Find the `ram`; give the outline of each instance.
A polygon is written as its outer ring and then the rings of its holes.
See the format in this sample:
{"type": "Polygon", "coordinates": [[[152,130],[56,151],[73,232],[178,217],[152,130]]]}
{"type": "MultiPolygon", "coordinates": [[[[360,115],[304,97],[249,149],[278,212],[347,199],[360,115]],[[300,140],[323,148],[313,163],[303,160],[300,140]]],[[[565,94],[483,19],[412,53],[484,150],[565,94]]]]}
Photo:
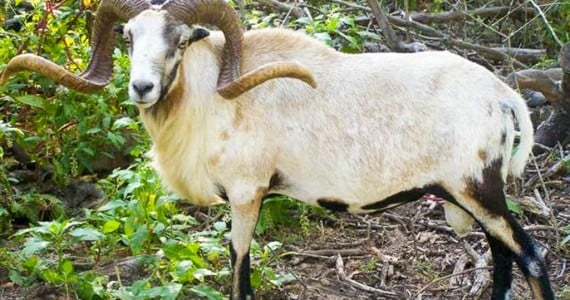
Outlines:
{"type": "Polygon", "coordinates": [[[453,227],[464,233],[473,219],[481,225],[489,242],[494,262],[493,299],[509,299],[512,279],[512,264],[515,260],[529,283],[535,299],[554,299],[547,271],[534,242],[508,212],[503,188],[508,174],[517,176],[522,173],[533,144],[533,131],[525,104],[521,98],[486,69],[448,52],[428,52],[417,54],[341,54],[301,33],[281,29],[256,30],[243,34],[236,13],[223,0],[113,1],[102,0],[98,10],[93,33],[91,60],[84,74],[76,75],[45,59],[31,55],[16,56],[7,66],[0,79],[1,84],[14,72],[29,70],[39,72],[70,88],[85,92],[93,92],[105,86],[112,76],[113,24],[119,21],[128,21],[122,30],[128,44],[131,62],[129,96],[139,108],[142,120],[154,144],[150,152],[154,166],[166,185],[175,193],[195,204],[206,205],[228,202],[232,213],[230,253],[233,272],[231,292],[232,299],[254,299],[250,281],[249,248],[263,198],[270,194],[283,194],[333,210],[363,213],[384,210],[421,198],[426,192],[446,199],[446,218],[453,227]],[[521,129],[521,140],[514,155],[515,121],[521,129]],[[222,32],[210,32],[194,25],[201,23],[217,26],[222,32]]]}

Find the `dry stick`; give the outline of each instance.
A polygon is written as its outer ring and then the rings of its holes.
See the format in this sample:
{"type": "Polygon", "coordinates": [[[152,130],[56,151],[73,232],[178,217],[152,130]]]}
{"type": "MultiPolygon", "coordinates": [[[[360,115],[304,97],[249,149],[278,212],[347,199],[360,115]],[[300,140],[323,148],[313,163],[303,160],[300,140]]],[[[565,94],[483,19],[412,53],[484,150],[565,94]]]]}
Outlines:
{"type": "Polygon", "coordinates": [[[338,274],[341,279],[341,280],[345,281],[356,288],[367,292],[370,292],[382,295],[391,296],[398,296],[398,294],[391,292],[386,291],[372,287],[369,286],[358,282],[348,277],[345,272],[344,267],[344,263],[340,254],[337,255],[336,264],[336,269],[338,274]]]}
{"type": "Polygon", "coordinates": [[[380,7],[377,0],[367,0],[373,14],[387,41],[389,48],[394,50],[398,52],[418,52],[427,50],[427,46],[419,42],[405,43],[399,39],[390,25],[387,17],[380,7]]]}
{"type": "Polygon", "coordinates": [[[513,58],[507,54],[493,49],[491,48],[472,43],[466,42],[462,40],[454,38],[447,34],[441,32],[437,30],[432,27],[426,25],[412,20],[410,21],[404,20],[400,18],[389,16],[390,21],[398,25],[405,26],[411,26],[425,33],[430,34],[450,43],[452,45],[468,49],[474,50],[485,56],[489,56],[496,57],[500,58],[505,61],[513,61],[513,64],[519,67],[529,68],[526,65],[513,58]]]}
{"type": "MultiPolygon", "coordinates": [[[[454,266],[454,270],[453,270],[452,274],[457,274],[464,271],[466,266],[469,262],[469,260],[470,260],[468,255],[464,253],[457,260],[454,266]]],[[[449,283],[450,287],[466,286],[465,281],[458,277],[452,277],[449,283]]]]}
{"type": "MultiPolygon", "coordinates": [[[[529,68],[527,65],[508,55],[508,53],[503,53],[502,51],[498,51],[491,48],[467,42],[454,38],[449,35],[439,31],[430,26],[411,20],[406,20],[396,17],[388,15],[388,18],[391,23],[400,26],[408,27],[410,26],[422,32],[438,39],[445,44],[446,43],[459,47],[476,51],[477,52],[486,57],[490,57],[494,59],[499,59],[504,61],[511,62],[517,67],[522,68],[529,68]]],[[[364,21],[368,22],[370,19],[366,17],[356,21],[364,21]]],[[[365,9],[365,11],[370,11],[370,9],[365,9]]]]}
{"type": "Polygon", "coordinates": [[[283,12],[290,14],[293,14],[295,17],[300,18],[305,16],[305,14],[302,8],[284,3],[274,0],[260,0],[259,2],[263,4],[271,6],[276,8],[283,12]]]}
{"type": "MultiPolygon", "coordinates": [[[[479,295],[485,290],[489,283],[490,274],[488,270],[477,270],[473,282],[472,286],[469,292],[469,295],[479,295]]],[[[471,246],[471,245],[464,241],[463,245],[468,255],[470,255],[473,261],[475,261],[475,267],[478,268],[488,267],[491,257],[491,252],[490,248],[484,255],[479,255],[471,246]]]]}
{"type": "Polygon", "coordinates": [[[464,275],[471,272],[483,270],[488,270],[492,267],[488,266],[484,266],[486,267],[477,267],[465,270],[461,272],[448,275],[441,277],[438,278],[432,281],[423,287],[417,292],[415,294],[412,298],[416,298],[422,293],[428,289],[429,287],[438,282],[451,278],[458,276],[464,275]]]}
{"type": "Polygon", "coordinates": [[[501,6],[497,7],[488,7],[465,11],[457,10],[439,13],[429,13],[411,12],[410,17],[416,21],[426,23],[432,23],[454,21],[465,19],[465,16],[478,17],[498,17],[512,15],[515,13],[524,14],[531,14],[535,12],[534,10],[523,8],[513,9],[507,6],[501,6]]]}

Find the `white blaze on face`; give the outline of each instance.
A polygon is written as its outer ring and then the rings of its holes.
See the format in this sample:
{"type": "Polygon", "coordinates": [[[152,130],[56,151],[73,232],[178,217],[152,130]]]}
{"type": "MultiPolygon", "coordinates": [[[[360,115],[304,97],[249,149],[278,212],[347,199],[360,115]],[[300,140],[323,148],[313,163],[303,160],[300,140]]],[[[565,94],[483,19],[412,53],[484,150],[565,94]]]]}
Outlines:
{"type": "Polygon", "coordinates": [[[164,36],[166,31],[166,11],[160,11],[148,10],[143,12],[128,22],[124,29],[124,38],[130,41],[129,52],[131,64],[130,77],[130,81],[128,90],[130,98],[134,103],[144,108],[150,107],[160,98],[162,91],[162,80],[164,76],[167,54],[172,45],[167,44],[164,36]]]}

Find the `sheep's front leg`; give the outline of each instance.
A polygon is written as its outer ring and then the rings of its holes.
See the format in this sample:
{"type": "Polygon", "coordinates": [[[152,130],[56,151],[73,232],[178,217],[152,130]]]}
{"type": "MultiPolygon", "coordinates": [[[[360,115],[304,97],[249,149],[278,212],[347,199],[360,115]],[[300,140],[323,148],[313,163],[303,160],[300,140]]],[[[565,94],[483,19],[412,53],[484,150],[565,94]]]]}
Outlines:
{"type": "Polygon", "coordinates": [[[254,295],[250,280],[250,258],[249,251],[253,233],[257,222],[262,201],[266,194],[266,188],[258,188],[254,195],[247,197],[252,200],[243,200],[243,199],[232,201],[232,197],[230,196],[232,218],[230,251],[231,255],[232,273],[231,299],[236,300],[243,300],[254,299],[254,295]]]}

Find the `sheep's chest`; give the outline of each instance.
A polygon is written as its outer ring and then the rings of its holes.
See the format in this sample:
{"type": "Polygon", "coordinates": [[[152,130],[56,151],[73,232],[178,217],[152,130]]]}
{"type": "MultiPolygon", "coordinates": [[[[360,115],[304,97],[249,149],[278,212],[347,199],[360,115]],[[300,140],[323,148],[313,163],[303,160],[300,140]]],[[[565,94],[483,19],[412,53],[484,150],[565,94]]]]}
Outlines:
{"type": "Polygon", "coordinates": [[[198,163],[193,159],[192,154],[185,151],[157,151],[157,147],[153,147],[149,154],[152,159],[152,165],[168,189],[181,197],[185,200],[198,205],[206,206],[221,203],[222,199],[217,196],[215,192],[213,182],[209,177],[204,166],[198,163]]]}
{"type": "Polygon", "coordinates": [[[195,204],[204,206],[222,203],[223,201],[215,192],[215,186],[207,171],[204,160],[199,153],[203,153],[199,143],[195,142],[201,139],[194,136],[186,130],[176,130],[176,128],[157,128],[153,126],[143,118],[143,121],[152,138],[153,144],[152,148],[148,154],[152,161],[152,165],[167,188],[185,200],[195,204]],[[181,132],[185,132],[185,136],[180,135],[181,132]]]}

